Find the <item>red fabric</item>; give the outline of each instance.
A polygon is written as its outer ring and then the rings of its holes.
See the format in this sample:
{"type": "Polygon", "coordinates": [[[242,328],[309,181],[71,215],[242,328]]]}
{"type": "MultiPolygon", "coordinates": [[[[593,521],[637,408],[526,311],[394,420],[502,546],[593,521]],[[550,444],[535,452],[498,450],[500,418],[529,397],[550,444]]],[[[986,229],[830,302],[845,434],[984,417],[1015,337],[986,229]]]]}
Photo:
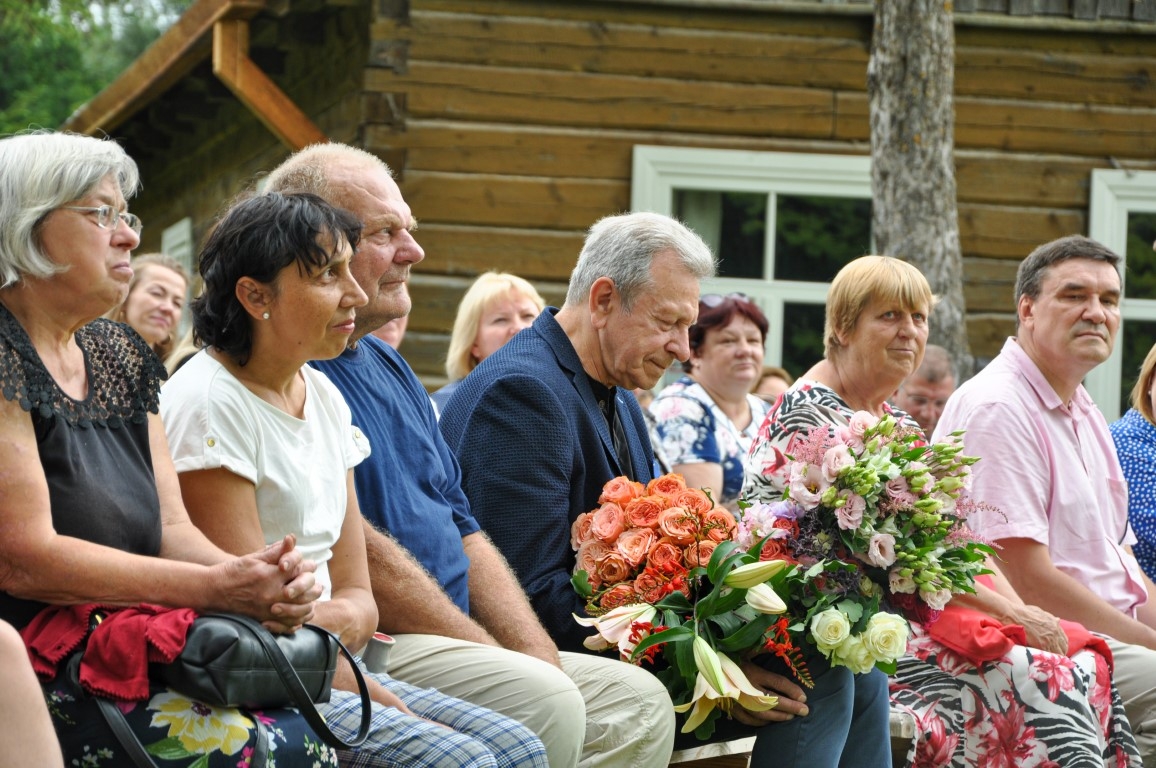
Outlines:
{"type": "MultiPolygon", "coordinates": [[[[949,604],[934,623],[925,628],[932,638],[977,666],[985,662],[998,660],[1007,654],[1015,645],[1027,645],[1026,631],[1019,625],[1004,625],[991,617],[981,612],[949,604]]],[[[1103,655],[1111,669],[1113,660],[1108,644],[1101,638],[1093,635],[1079,623],[1061,620],[1060,624],[1068,637],[1068,657],[1086,648],[1103,655]]]]}
{"type": "Polygon", "coordinates": [[[146,604],[130,607],[114,607],[86,604],[75,606],[53,606],[42,611],[22,632],[34,668],[43,680],[54,678],[60,664],[82,643],[88,631],[92,614],[98,610],[105,615],[92,631],[80,663],[79,680],[88,692],[110,698],[131,701],[147,699],[149,694],[148,663],[167,663],[173,661],[183,649],[188,629],[198,614],[190,608],[174,609],[146,604]]]}

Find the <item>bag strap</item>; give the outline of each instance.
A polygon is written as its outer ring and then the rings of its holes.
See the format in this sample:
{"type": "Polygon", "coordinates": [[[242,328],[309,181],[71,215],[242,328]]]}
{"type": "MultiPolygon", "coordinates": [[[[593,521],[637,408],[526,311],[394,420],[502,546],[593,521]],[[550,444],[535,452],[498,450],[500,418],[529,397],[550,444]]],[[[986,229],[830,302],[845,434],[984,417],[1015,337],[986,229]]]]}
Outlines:
{"type": "MultiPolygon", "coordinates": [[[[111,700],[97,696],[93,696],[100,712],[136,768],[159,768],[132,730],[120,708],[111,700]]],[[[254,750],[249,763],[249,768],[266,768],[268,761],[269,739],[266,727],[258,718],[252,717],[255,728],[254,750]]]]}
{"type": "Polygon", "coordinates": [[[353,749],[363,744],[369,735],[372,713],[372,706],[366,682],[353,654],[347,649],[337,636],[322,627],[307,624],[297,631],[310,630],[331,638],[349,662],[357,681],[362,706],[361,721],[357,734],[348,742],[341,739],[331,730],[295,671],[268,630],[261,624],[250,617],[237,614],[203,614],[209,616],[228,619],[247,627],[260,642],[273,667],[277,671],[296,706],[316,733],[329,745],[339,749],[353,749]]]}

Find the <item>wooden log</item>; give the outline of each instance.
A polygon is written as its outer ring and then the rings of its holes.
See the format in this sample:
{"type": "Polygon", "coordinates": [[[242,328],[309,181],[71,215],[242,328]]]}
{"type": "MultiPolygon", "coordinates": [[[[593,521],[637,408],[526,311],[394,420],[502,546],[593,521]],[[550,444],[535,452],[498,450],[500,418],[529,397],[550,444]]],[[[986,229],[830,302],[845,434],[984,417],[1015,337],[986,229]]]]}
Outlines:
{"type": "Polygon", "coordinates": [[[1018,261],[1023,259],[1038,245],[1066,235],[1086,233],[1086,214],[1082,211],[1035,208],[1018,208],[972,204],[960,204],[959,210],[960,236],[964,257],[1006,258],[1018,261]]]}
{"type": "MultiPolygon", "coordinates": [[[[422,223],[415,234],[426,253],[426,258],[417,269],[421,272],[432,272],[461,277],[472,277],[488,270],[511,272],[533,281],[567,282],[584,240],[584,231],[556,231],[422,223]]],[[[413,208],[417,216],[423,215],[419,208],[413,208]]]]}
{"type": "Polygon", "coordinates": [[[402,77],[386,70],[367,70],[365,77],[365,89],[386,93],[405,93],[410,117],[470,119],[518,124],[526,122],[580,128],[616,128],[655,129],[821,138],[832,135],[832,93],[804,88],[716,83],[693,88],[681,80],[487,67],[467,67],[411,61],[409,72],[402,77]]]}

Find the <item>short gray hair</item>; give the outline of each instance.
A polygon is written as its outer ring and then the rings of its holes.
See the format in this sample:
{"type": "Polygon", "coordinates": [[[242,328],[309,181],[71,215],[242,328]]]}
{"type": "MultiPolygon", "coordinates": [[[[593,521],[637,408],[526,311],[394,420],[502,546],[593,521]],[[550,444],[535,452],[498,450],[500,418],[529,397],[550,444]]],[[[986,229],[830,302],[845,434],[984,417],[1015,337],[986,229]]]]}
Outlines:
{"type": "Polygon", "coordinates": [[[332,184],[332,170],[339,168],[379,168],[392,178],[394,172],[377,156],[360,148],[336,142],[309,145],[290,156],[268,175],[265,191],[284,193],[305,192],[317,195],[332,205],[344,206],[344,195],[341,186],[332,184]]]}
{"type": "Polygon", "coordinates": [[[581,306],[586,300],[595,281],[604,276],[612,279],[621,297],[623,308],[629,312],[637,296],[651,285],[651,262],[657,254],[672,250],[685,268],[700,281],[714,276],[716,264],[709,247],[696,233],[675,219],[661,214],[644,212],[603,217],[591,227],[570,279],[565,302],[566,306],[581,306]]]}
{"type": "Polygon", "coordinates": [[[38,131],[19,134],[0,139],[0,287],[7,287],[27,276],[45,279],[61,271],[62,267],[47,257],[40,248],[39,223],[53,210],[85,196],[108,175],[114,175],[121,192],[128,200],[139,188],[139,173],[136,165],[120,145],[112,141],[71,133],[38,131]]]}
{"type": "Polygon", "coordinates": [[[1031,299],[1038,299],[1044,276],[1049,268],[1059,263],[1073,259],[1084,259],[1106,262],[1119,271],[1120,256],[1110,249],[1096,241],[1081,235],[1070,235],[1039,246],[1019,265],[1015,286],[1014,301],[1017,308],[1021,297],[1026,296],[1031,299]]]}

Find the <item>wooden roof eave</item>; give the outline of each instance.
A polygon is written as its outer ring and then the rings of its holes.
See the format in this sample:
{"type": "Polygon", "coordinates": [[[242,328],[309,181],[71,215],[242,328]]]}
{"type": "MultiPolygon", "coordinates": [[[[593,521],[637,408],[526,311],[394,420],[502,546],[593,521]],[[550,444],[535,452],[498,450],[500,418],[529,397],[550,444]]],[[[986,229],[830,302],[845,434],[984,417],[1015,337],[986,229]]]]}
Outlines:
{"type": "Polygon", "coordinates": [[[268,0],[197,0],[177,21],[110,85],[76,111],[61,128],[65,130],[91,135],[113,131],[186,76],[198,65],[211,56],[214,74],[282,141],[295,150],[310,143],[326,141],[325,136],[248,57],[248,21],[267,8],[268,0]]]}

